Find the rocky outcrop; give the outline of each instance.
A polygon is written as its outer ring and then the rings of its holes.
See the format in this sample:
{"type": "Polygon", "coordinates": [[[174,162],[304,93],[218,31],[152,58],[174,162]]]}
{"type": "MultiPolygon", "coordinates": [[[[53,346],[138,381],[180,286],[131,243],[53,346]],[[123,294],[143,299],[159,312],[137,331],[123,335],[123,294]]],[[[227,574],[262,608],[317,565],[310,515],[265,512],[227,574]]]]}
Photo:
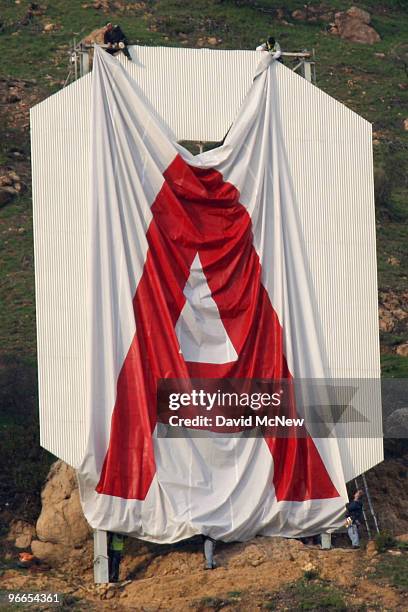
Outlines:
{"type": "Polygon", "coordinates": [[[406,342],[397,346],[395,351],[399,356],[408,357],[408,343],[406,342]]]}
{"type": "MultiPolygon", "coordinates": [[[[0,77],[0,122],[4,128],[21,129],[29,129],[29,114],[30,108],[39,102],[42,96],[39,90],[36,86],[36,81],[34,80],[0,77]]],[[[14,139],[15,135],[9,135],[3,131],[2,137],[10,140],[14,139]]]]}
{"type": "Polygon", "coordinates": [[[399,438],[403,437],[408,438],[408,408],[401,408],[396,410],[387,418],[386,423],[385,430],[384,434],[388,437],[392,437],[399,438]]]}
{"type": "Polygon", "coordinates": [[[134,3],[123,0],[95,0],[92,2],[83,4],[80,6],[84,9],[88,9],[99,10],[107,14],[121,12],[126,12],[143,9],[145,8],[146,4],[145,2],[136,2],[134,3]]]}
{"type": "Polygon", "coordinates": [[[36,525],[37,540],[33,541],[31,545],[33,554],[38,558],[56,564],[66,561],[74,549],[80,549],[84,547],[90,536],[91,530],[83,514],[80,503],[78,487],[75,471],[62,461],[57,461],[51,468],[48,478],[41,495],[42,501],[42,510],[36,525]]]}
{"type": "Polygon", "coordinates": [[[315,6],[311,5],[304,5],[304,8],[294,10],[291,14],[292,18],[297,21],[306,21],[310,23],[316,23],[320,21],[325,22],[330,22],[333,18],[333,11],[329,10],[325,7],[320,5],[315,6]]]}
{"type": "Polygon", "coordinates": [[[104,36],[105,28],[103,27],[101,28],[93,30],[90,34],[88,34],[82,41],[83,44],[90,45],[95,44],[100,45],[104,44],[104,36]]]}
{"type": "Polygon", "coordinates": [[[335,20],[330,29],[330,34],[338,35],[342,38],[351,42],[355,42],[365,44],[373,44],[381,40],[380,36],[376,30],[370,25],[371,21],[371,17],[368,12],[354,6],[346,11],[337,12],[335,15],[335,20]]]}
{"type": "Polygon", "coordinates": [[[403,333],[408,333],[408,291],[397,292],[390,290],[388,291],[379,291],[379,321],[380,331],[385,332],[403,333]]]}
{"type": "Polygon", "coordinates": [[[8,533],[7,540],[14,542],[14,547],[21,549],[28,548],[36,535],[36,531],[34,526],[27,522],[22,520],[17,520],[12,522],[8,533]]]}
{"type": "Polygon", "coordinates": [[[1,171],[0,169],[0,206],[7,204],[14,196],[19,195],[26,189],[25,185],[22,181],[19,175],[15,171],[8,169],[1,171]]]}

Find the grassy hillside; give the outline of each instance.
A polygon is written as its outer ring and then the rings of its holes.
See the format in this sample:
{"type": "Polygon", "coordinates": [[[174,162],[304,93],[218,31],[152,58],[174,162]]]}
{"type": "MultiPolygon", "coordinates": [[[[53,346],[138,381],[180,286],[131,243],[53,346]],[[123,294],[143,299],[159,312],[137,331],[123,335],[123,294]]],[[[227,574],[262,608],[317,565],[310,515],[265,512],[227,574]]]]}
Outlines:
{"type": "MultiPolygon", "coordinates": [[[[37,399],[35,379],[36,343],[28,114],[28,107],[61,88],[67,76],[69,51],[73,38],[79,39],[108,20],[120,23],[131,42],[149,45],[213,46],[230,49],[252,49],[272,32],[286,51],[315,48],[317,67],[317,85],[373,123],[378,241],[379,287],[385,291],[405,292],[408,288],[408,181],[407,177],[408,135],[403,122],[407,118],[408,22],[406,0],[357,3],[372,14],[372,24],[381,36],[381,41],[371,46],[348,42],[330,34],[326,20],[298,21],[292,18],[292,10],[304,8],[304,1],[275,2],[268,0],[197,0],[193,2],[162,0],[143,2],[94,2],[90,0],[45,0],[31,17],[28,12],[29,1],[0,0],[0,98],[0,174],[12,169],[21,177],[25,188],[22,193],[0,209],[0,335],[0,374],[4,382],[0,418],[0,462],[3,467],[0,483],[0,513],[5,504],[35,514],[38,503],[21,502],[29,484],[37,492],[50,460],[47,454],[38,449],[35,409],[37,399]],[[92,8],[96,4],[111,7],[107,10],[92,8]],[[29,460],[20,462],[13,459],[29,455],[29,460]],[[46,24],[53,24],[51,31],[43,31],[46,24]],[[15,499],[9,499],[11,489],[17,493],[15,499]]],[[[390,336],[383,336],[383,373],[388,376],[408,376],[408,359],[395,354],[390,336]]],[[[319,3],[323,13],[347,9],[352,3],[336,1],[319,3]]],[[[403,328],[398,337],[399,342],[408,340],[403,328]]]]}

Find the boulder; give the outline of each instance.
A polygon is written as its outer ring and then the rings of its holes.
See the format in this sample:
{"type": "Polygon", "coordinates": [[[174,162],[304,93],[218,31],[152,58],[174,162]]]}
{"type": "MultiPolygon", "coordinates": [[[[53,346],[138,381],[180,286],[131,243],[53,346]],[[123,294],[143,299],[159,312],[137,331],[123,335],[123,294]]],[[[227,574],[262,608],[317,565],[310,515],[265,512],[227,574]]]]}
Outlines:
{"type": "Polygon", "coordinates": [[[58,461],[52,466],[41,495],[42,501],[42,510],[37,522],[36,529],[38,541],[32,542],[32,551],[37,557],[51,562],[61,557],[66,558],[66,551],[83,546],[90,536],[91,530],[84,516],[80,503],[78,486],[75,471],[62,461],[58,461]]]}
{"type": "Polygon", "coordinates": [[[352,7],[346,11],[346,14],[351,18],[357,19],[363,23],[368,24],[370,23],[371,19],[370,15],[368,12],[361,9],[357,7],[354,6],[352,7]]]}
{"type": "Polygon", "coordinates": [[[369,13],[356,7],[352,7],[346,11],[339,12],[335,14],[335,27],[330,32],[338,34],[342,38],[351,42],[356,42],[364,44],[373,44],[380,41],[380,36],[370,24],[371,19],[369,13]]]}
{"type": "Polygon", "coordinates": [[[408,533],[406,534],[397,535],[395,539],[399,542],[404,543],[408,543],[408,533]]]}
{"type": "Polygon", "coordinates": [[[53,566],[57,566],[63,564],[67,559],[71,550],[67,547],[62,545],[57,544],[53,544],[49,542],[42,542],[37,540],[33,540],[31,544],[31,549],[35,557],[40,560],[48,563],[53,566]]]}
{"type": "Polygon", "coordinates": [[[44,25],[43,30],[46,33],[61,29],[59,25],[55,23],[48,23],[44,25]]]}
{"type": "Polygon", "coordinates": [[[379,327],[380,331],[385,332],[390,332],[394,330],[395,324],[392,317],[390,313],[381,313],[380,311],[379,327]]]}
{"type": "Polygon", "coordinates": [[[10,541],[14,541],[14,545],[18,548],[23,549],[29,547],[33,539],[36,535],[36,531],[34,526],[24,521],[21,520],[17,520],[12,522],[7,538],[10,541]]]}
{"type": "Polygon", "coordinates": [[[404,357],[408,357],[408,343],[404,343],[397,346],[396,350],[396,354],[397,354],[404,357]]]}
{"type": "Polygon", "coordinates": [[[87,45],[91,45],[95,44],[100,45],[104,44],[104,38],[105,28],[103,27],[94,30],[84,38],[81,42],[87,45]]]}
{"type": "Polygon", "coordinates": [[[307,16],[307,14],[305,10],[297,9],[292,12],[292,18],[296,20],[306,20],[307,16]]]}
{"type": "Polygon", "coordinates": [[[376,544],[375,541],[371,540],[367,543],[366,550],[367,557],[372,558],[378,555],[378,552],[376,548],[376,544]]]}
{"type": "MultiPolygon", "coordinates": [[[[404,437],[408,438],[408,408],[400,408],[391,413],[387,419],[385,425],[385,432],[384,432],[387,437],[395,437],[399,438],[404,437]]],[[[408,343],[406,346],[408,347],[408,343]]]]}
{"type": "Polygon", "coordinates": [[[322,5],[315,6],[307,4],[309,5],[305,5],[303,9],[297,9],[292,12],[291,15],[294,20],[301,21],[307,21],[310,23],[316,23],[320,21],[330,22],[333,18],[333,10],[328,10],[322,5]]]}

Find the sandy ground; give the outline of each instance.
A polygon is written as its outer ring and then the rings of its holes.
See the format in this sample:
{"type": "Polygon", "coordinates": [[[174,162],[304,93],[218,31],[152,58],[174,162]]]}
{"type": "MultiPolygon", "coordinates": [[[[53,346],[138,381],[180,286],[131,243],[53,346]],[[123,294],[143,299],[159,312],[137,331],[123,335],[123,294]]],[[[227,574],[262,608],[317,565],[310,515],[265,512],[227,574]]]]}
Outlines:
{"type": "MultiPolygon", "coordinates": [[[[307,546],[296,540],[286,540],[279,538],[257,538],[246,544],[219,545],[216,556],[218,567],[212,571],[204,570],[201,546],[198,542],[183,545],[163,551],[154,546],[135,542],[130,543],[121,565],[121,578],[132,580],[123,586],[97,586],[93,584],[91,563],[84,570],[72,563],[58,570],[41,571],[41,566],[21,571],[13,569],[5,571],[0,579],[1,589],[19,591],[47,591],[63,593],[71,597],[71,609],[110,609],[152,612],[158,610],[261,610],[272,595],[305,576],[305,571],[315,571],[318,582],[342,590],[348,609],[357,609],[365,604],[365,610],[408,610],[408,593],[373,579],[377,564],[386,562],[391,553],[377,554],[371,542],[367,548],[356,551],[349,548],[336,548],[326,551],[316,546],[307,546]]],[[[294,610],[289,597],[285,606],[276,609],[294,610]]]]}

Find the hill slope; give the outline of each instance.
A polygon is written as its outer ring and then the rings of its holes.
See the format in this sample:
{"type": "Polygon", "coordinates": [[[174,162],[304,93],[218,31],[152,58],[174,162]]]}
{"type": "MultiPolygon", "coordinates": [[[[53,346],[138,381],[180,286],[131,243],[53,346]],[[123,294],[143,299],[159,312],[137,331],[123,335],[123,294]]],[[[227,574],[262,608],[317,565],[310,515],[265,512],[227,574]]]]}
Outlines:
{"type": "Polygon", "coordinates": [[[407,184],[408,132],[404,127],[407,111],[408,22],[405,1],[360,2],[358,6],[371,12],[372,24],[382,39],[373,46],[350,42],[328,32],[336,11],[348,9],[350,4],[338,1],[309,4],[306,11],[303,2],[290,1],[283,4],[266,0],[198,0],[190,4],[171,0],[153,0],[149,2],[54,0],[42,5],[21,0],[6,2],[1,3],[0,34],[1,69],[0,88],[0,183],[15,189],[2,202],[0,212],[0,263],[1,271],[0,298],[3,306],[0,310],[0,376],[2,381],[0,424],[0,512],[4,525],[15,511],[23,517],[34,519],[39,511],[39,491],[51,459],[38,445],[35,369],[36,350],[28,108],[64,85],[69,69],[69,50],[73,38],[79,39],[108,20],[120,23],[132,42],[151,45],[177,45],[251,49],[273,32],[285,50],[315,49],[317,64],[317,85],[373,123],[377,210],[379,279],[381,305],[388,323],[382,326],[383,372],[389,376],[408,376],[408,358],[396,354],[396,347],[408,341],[408,223],[407,184]]]}

